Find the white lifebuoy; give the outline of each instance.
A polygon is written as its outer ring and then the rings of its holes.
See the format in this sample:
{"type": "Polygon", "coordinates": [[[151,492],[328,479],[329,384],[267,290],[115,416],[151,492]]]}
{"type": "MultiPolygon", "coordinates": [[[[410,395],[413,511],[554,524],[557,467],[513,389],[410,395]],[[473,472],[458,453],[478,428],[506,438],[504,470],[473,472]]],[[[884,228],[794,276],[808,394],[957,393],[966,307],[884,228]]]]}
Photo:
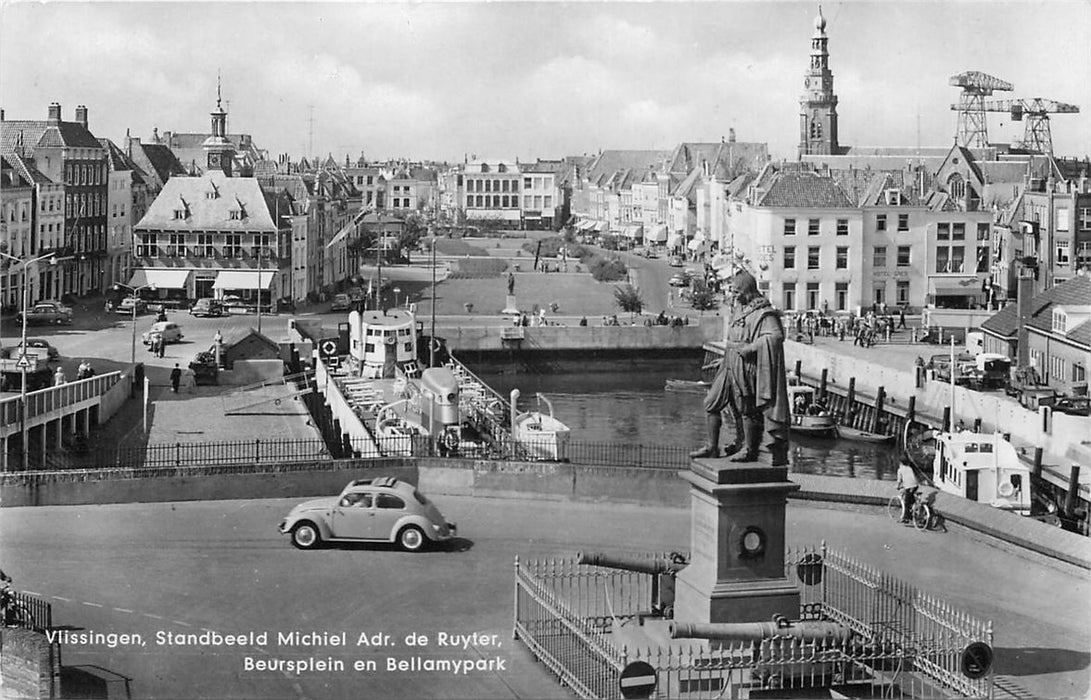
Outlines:
{"type": "Polygon", "coordinates": [[[1014,485],[1009,482],[1005,482],[1000,485],[998,490],[1000,495],[1006,498],[1010,497],[1014,494],[1015,490],[1014,485]]]}
{"type": "Polygon", "coordinates": [[[442,441],[444,446],[449,449],[453,449],[457,447],[459,443],[459,438],[453,432],[448,432],[443,435],[442,441]]]}
{"type": "Polygon", "coordinates": [[[388,335],[385,339],[385,343],[389,345],[392,345],[396,343],[396,337],[393,335],[388,335]]]}

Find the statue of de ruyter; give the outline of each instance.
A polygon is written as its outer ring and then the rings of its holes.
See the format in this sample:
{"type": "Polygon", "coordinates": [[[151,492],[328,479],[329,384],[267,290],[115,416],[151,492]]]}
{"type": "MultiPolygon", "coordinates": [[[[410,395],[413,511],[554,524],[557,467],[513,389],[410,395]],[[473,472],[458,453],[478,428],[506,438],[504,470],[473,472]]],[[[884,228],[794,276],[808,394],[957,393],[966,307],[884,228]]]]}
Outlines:
{"type": "Polygon", "coordinates": [[[719,457],[719,435],[725,413],[731,413],[735,423],[735,442],[726,448],[726,456],[739,452],[731,461],[748,462],[757,461],[763,435],[767,435],[766,446],[771,455],[771,466],[788,466],[790,412],[787,395],[787,380],[783,346],[784,332],[779,313],[759,291],[754,277],[749,272],[739,271],[728,279],[725,300],[724,356],[704,401],[707,418],[707,443],[689,456],[696,458],[719,457]]]}

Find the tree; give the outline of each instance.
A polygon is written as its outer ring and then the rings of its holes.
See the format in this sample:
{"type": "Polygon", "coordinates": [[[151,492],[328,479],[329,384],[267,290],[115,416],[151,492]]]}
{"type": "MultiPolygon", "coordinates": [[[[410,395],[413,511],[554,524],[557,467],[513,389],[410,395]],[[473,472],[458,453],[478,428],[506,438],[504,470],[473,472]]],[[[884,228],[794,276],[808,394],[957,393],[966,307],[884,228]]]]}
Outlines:
{"type": "Polygon", "coordinates": [[[642,312],[644,305],[644,301],[640,295],[639,291],[632,284],[626,283],[615,288],[614,293],[615,301],[622,310],[631,314],[631,320],[635,320],[635,315],[642,312]]]}
{"type": "Polygon", "coordinates": [[[703,317],[704,310],[714,310],[718,305],[718,301],[716,296],[712,291],[707,288],[695,289],[691,297],[691,304],[694,309],[699,311],[703,317]]]}

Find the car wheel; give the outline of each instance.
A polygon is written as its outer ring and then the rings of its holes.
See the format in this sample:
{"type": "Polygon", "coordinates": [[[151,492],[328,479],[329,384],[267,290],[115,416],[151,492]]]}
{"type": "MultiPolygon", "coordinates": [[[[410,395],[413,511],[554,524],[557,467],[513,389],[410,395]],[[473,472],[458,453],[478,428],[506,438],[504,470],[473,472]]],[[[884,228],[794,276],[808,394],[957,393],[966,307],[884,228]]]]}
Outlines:
{"type": "Polygon", "coordinates": [[[291,531],[291,539],[292,543],[296,548],[303,549],[313,549],[319,547],[322,542],[320,533],[316,525],[309,521],[304,521],[297,524],[291,531]]]}
{"type": "Polygon", "coordinates": [[[418,526],[410,525],[403,528],[398,535],[398,543],[403,550],[413,552],[421,551],[425,546],[427,541],[423,532],[418,526]]]}

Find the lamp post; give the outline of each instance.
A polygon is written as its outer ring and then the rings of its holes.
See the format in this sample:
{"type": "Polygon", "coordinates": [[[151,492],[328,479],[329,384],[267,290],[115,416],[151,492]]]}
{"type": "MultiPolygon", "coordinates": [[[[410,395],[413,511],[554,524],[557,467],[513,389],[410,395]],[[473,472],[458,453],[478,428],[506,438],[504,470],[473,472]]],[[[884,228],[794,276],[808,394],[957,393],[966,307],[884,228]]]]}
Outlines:
{"type": "Polygon", "coordinates": [[[136,338],[136,318],[139,299],[138,292],[144,289],[156,291],[157,287],[155,284],[151,284],[134,287],[120,283],[116,283],[115,288],[124,287],[130,291],[130,297],[133,301],[131,309],[132,332],[131,333],[131,364],[135,364],[136,338]]]}
{"type": "Polygon", "coordinates": [[[394,287],[393,290],[395,298],[395,307],[396,309],[399,305],[398,301],[399,295],[401,291],[399,287],[394,287]]]}
{"type": "Polygon", "coordinates": [[[50,260],[50,264],[57,264],[54,252],[31,259],[23,260],[9,254],[0,252],[0,256],[10,259],[22,266],[22,315],[20,352],[21,368],[20,409],[21,431],[22,459],[23,471],[29,471],[29,457],[28,432],[26,420],[27,406],[26,398],[27,388],[27,363],[25,359],[27,348],[27,326],[29,277],[27,273],[29,265],[44,260],[50,260]]]}

